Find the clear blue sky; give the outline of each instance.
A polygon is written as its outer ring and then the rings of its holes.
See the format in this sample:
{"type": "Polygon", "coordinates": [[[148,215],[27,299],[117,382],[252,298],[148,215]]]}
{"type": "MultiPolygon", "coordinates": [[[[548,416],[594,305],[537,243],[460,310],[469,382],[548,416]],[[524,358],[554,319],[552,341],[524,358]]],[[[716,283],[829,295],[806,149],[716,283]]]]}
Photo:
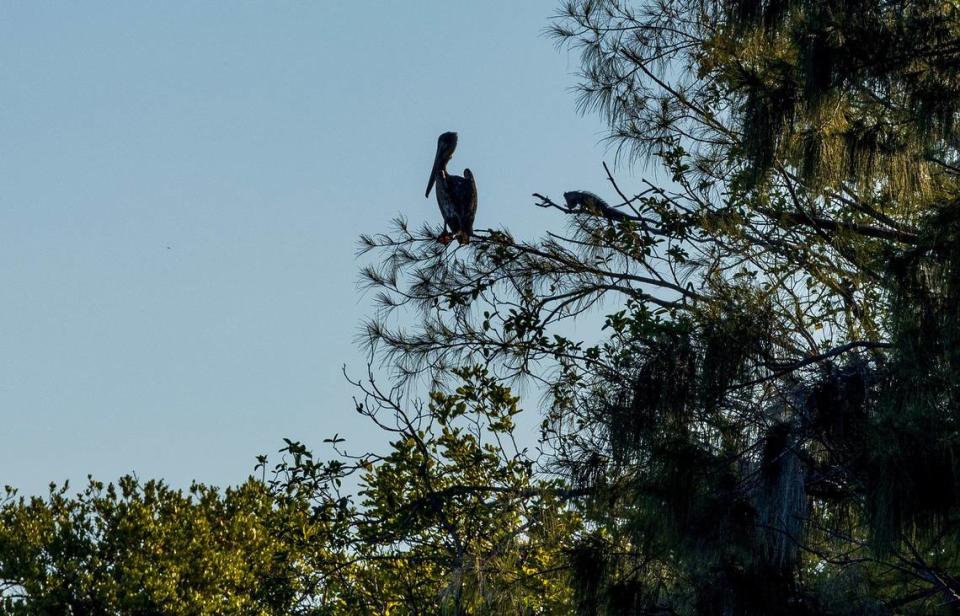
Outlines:
{"type": "Polygon", "coordinates": [[[356,237],[362,232],[379,232],[400,212],[413,221],[440,220],[435,202],[423,196],[438,133],[458,130],[461,142],[451,168],[471,167],[480,185],[479,227],[506,225],[522,238],[538,235],[548,223],[529,195],[536,190],[557,196],[569,189],[607,190],[600,161],[609,158],[598,119],[578,116],[572,87],[578,60],[541,33],[560,0],[476,2],[8,2],[0,3],[0,413],[0,481],[36,494],[51,480],[82,480],[88,472],[105,481],[131,471],[185,485],[192,479],[219,484],[241,482],[252,470],[257,453],[274,452],[288,436],[317,446],[336,431],[360,449],[382,441],[355,413],[341,364],[360,374],[365,360],[354,339],[371,302],[357,290],[356,237]]]}

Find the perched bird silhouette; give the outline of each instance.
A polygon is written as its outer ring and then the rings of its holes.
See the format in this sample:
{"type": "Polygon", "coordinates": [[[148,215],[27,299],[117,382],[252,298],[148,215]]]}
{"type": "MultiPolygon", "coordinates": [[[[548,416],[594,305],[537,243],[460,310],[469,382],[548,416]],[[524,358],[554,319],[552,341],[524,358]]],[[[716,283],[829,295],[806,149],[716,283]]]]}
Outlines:
{"type": "Polygon", "coordinates": [[[570,191],[564,193],[564,198],[568,207],[572,211],[581,211],[596,216],[602,216],[612,221],[620,221],[629,219],[629,216],[607,204],[604,200],[592,193],[585,191],[570,191]]]}
{"type": "Polygon", "coordinates": [[[468,243],[473,232],[473,227],[477,206],[477,188],[473,174],[469,169],[465,169],[462,177],[448,173],[446,167],[452,157],[457,144],[457,132],[444,132],[438,139],[437,151],[425,194],[428,198],[435,183],[437,201],[444,220],[444,232],[437,240],[447,245],[455,236],[461,245],[468,243]]]}

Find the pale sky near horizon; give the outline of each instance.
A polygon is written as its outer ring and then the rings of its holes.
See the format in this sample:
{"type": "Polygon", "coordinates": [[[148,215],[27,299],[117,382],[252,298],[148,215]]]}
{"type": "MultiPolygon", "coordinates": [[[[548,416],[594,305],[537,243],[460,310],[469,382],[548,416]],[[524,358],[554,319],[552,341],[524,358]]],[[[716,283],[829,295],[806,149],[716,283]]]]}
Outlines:
{"type": "Polygon", "coordinates": [[[365,359],[354,338],[372,302],[357,289],[356,238],[362,232],[384,231],[395,215],[440,223],[435,201],[423,196],[438,133],[456,129],[461,140],[451,169],[472,168],[480,188],[477,227],[508,226],[518,237],[535,237],[555,221],[533,206],[532,193],[584,189],[609,194],[600,161],[610,160],[598,118],[578,115],[573,88],[579,59],[542,34],[560,0],[500,0],[493,2],[7,2],[0,4],[0,282],[0,482],[37,494],[51,481],[113,480],[127,472],[184,486],[193,479],[220,485],[239,482],[252,472],[256,454],[276,452],[285,436],[319,447],[321,440],[339,431],[356,450],[377,446],[384,439],[355,414],[341,366],[362,374],[365,359]]]}

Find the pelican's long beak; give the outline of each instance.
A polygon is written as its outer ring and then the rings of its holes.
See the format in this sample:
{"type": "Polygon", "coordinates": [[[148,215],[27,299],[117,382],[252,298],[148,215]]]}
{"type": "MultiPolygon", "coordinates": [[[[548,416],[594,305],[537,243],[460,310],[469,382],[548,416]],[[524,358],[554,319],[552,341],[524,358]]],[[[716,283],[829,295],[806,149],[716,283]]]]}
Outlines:
{"type": "Polygon", "coordinates": [[[436,164],[433,171],[431,172],[425,194],[425,198],[429,198],[429,196],[433,187],[435,180],[436,168],[436,164]]]}
{"type": "Polygon", "coordinates": [[[442,161],[442,154],[440,146],[438,147],[433,166],[428,182],[425,194],[425,197],[429,197],[431,191],[435,182],[435,178],[437,173],[441,168],[443,164],[442,161]]]}

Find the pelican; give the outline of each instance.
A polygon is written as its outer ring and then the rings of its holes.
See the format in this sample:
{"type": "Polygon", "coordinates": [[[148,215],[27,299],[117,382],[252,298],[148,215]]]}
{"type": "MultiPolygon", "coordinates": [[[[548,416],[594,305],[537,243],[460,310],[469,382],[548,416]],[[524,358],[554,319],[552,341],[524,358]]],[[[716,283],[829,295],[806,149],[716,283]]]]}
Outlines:
{"type": "Polygon", "coordinates": [[[447,245],[455,236],[461,245],[468,243],[472,234],[477,205],[477,189],[473,174],[469,169],[465,169],[462,177],[447,173],[446,166],[452,157],[457,144],[457,132],[444,132],[439,138],[434,162],[424,197],[428,197],[435,183],[436,185],[436,197],[444,222],[444,231],[437,240],[447,245]]]}

